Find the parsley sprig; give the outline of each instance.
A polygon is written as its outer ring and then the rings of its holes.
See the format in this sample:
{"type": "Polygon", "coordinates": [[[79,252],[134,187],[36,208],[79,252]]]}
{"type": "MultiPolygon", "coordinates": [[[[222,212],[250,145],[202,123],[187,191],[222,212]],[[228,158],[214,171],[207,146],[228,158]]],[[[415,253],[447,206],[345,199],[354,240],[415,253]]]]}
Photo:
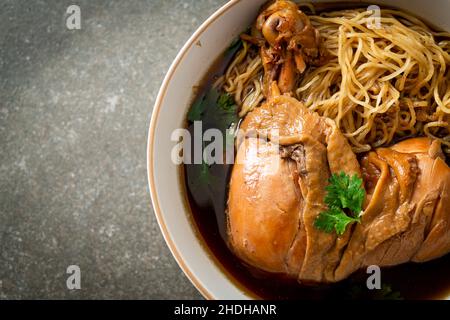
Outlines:
{"type": "Polygon", "coordinates": [[[362,212],[362,206],[365,196],[365,192],[362,186],[362,180],[356,175],[350,176],[343,172],[336,174],[332,174],[329,180],[330,184],[326,188],[327,193],[324,200],[328,207],[328,210],[321,212],[317,217],[314,223],[315,227],[328,233],[332,233],[334,229],[338,235],[342,235],[345,231],[347,226],[352,223],[355,222],[359,223],[362,212]]]}
{"type": "Polygon", "coordinates": [[[400,292],[393,289],[391,285],[384,283],[381,284],[381,289],[371,290],[367,289],[366,283],[356,283],[349,287],[344,296],[344,299],[359,300],[404,300],[400,292]]]}

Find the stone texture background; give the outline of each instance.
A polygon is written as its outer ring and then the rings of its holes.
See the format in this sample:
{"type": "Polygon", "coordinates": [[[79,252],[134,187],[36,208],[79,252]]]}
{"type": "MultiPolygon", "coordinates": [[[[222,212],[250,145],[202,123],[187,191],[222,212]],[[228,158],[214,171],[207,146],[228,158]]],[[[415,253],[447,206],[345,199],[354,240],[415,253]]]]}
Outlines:
{"type": "Polygon", "coordinates": [[[59,0],[0,0],[0,299],[81,299],[196,299],[201,297],[179,268],[165,244],[153,214],[146,179],[146,143],[148,126],[153,104],[164,75],[179,49],[197,27],[227,0],[131,0],[123,1],[81,0],[77,1],[59,0]],[[66,268],[73,263],[81,267],[82,290],[69,291],[66,287],[66,268]],[[67,30],[65,22],[67,7],[74,3],[81,7],[82,30],[67,30]]]}

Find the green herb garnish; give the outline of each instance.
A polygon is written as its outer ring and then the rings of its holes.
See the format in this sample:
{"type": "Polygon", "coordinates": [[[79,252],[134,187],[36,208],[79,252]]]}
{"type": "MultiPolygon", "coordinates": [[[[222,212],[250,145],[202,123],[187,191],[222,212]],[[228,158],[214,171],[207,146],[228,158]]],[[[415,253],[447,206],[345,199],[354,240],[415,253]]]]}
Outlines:
{"type": "Polygon", "coordinates": [[[381,285],[381,289],[374,289],[370,290],[365,286],[361,284],[356,284],[352,286],[348,290],[345,295],[345,299],[358,300],[404,300],[400,292],[394,290],[389,284],[383,283],[381,285]]]}
{"type": "Polygon", "coordinates": [[[220,95],[218,100],[218,104],[222,109],[227,110],[232,110],[234,113],[234,110],[233,110],[236,105],[233,99],[230,94],[226,93],[224,93],[220,95]]]}
{"type": "Polygon", "coordinates": [[[354,213],[360,213],[362,209],[362,204],[364,199],[365,193],[364,189],[362,187],[362,181],[356,174],[351,177],[343,172],[339,174],[333,174],[329,180],[331,184],[326,187],[327,193],[325,199],[325,203],[331,208],[335,208],[350,209],[354,213]]]}
{"type": "Polygon", "coordinates": [[[207,104],[203,102],[207,96],[204,96],[196,101],[191,107],[187,115],[187,120],[191,122],[197,121],[201,120],[207,104]]]}
{"type": "Polygon", "coordinates": [[[335,208],[331,208],[326,211],[321,212],[315,221],[315,227],[324,231],[330,234],[335,228],[337,235],[342,235],[345,231],[347,225],[353,222],[359,222],[359,217],[357,218],[347,216],[341,209],[335,208]]]}
{"type": "Polygon", "coordinates": [[[362,211],[362,204],[364,200],[365,192],[362,186],[362,180],[356,175],[350,176],[343,172],[339,174],[332,174],[329,180],[330,184],[326,188],[327,193],[324,200],[328,207],[328,210],[320,213],[315,220],[314,225],[317,228],[328,233],[333,232],[333,228],[339,236],[345,232],[347,225],[348,225],[354,222],[360,222],[360,218],[362,211]],[[350,216],[346,213],[350,211],[350,216]]]}
{"type": "Polygon", "coordinates": [[[209,128],[216,128],[223,131],[238,121],[237,110],[238,108],[232,97],[227,93],[221,93],[217,88],[211,88],[205,95],[201,97],[193,104],[188,113],[187,116],[188,121],[192,122],[197,121],[203,121],[204,129],[209,128]]]}
{"type": "Polygon", "coordinates": [[[394,291],[390,285],[383,283],[382,282],[381,288],[380,290],[376,290],[374,294],[374,300],[403,300],[403,298],[400,293],[401,292],[395,291],[394,291]]]}
{"type": "MultiPolygon", "coordinates": [[[[224,153],[234,151],[235,128],[239,120],[238,113],[238,108],[232,96],[218,89],[213,87],[197,99],[188,112],[187,119],[191,125],[196,121],[202,121],[202,133],[209,129],[217,129],[221,131],[224,136],[223,147],[224,153]],[[234,130],[226,130],[230,128],[234,130]]],[[[188,179],[191,189],[204,197],[210,193],[217,193],[217,189],[219,189],[221,184],[216,170],[211,169],[214,165],[207,164],[202,156],[202,163],[188,166],[188,179]]],[[[202,153],[209,143],[209,142],[202,141],[202,153]]]]}

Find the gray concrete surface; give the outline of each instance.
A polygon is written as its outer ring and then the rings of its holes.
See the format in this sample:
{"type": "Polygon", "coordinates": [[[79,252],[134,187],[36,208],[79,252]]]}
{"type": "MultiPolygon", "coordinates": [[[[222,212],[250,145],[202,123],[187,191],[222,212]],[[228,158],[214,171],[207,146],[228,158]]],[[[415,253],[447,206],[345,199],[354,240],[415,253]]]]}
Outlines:
{"type": "Polygon", "coordinates": [[[190,35],[206,18],[226,1],[222,0],[193,0],[105,1],[101,0],[57,1],[0,0],[0,299],[24,298],[117,299],[133,299],[202,298],[179,268],[165,244],[153,214],[146,179],[146,136],[153,104],[163,77],[175,55],[190,35]],[[65,21],[67,7],[74,2],[81,7],[81,30],[67,30],[65,21]],[[81,290],[69,291],[66,287],[66,268],[73,263],[81,268],[81,290]]]}

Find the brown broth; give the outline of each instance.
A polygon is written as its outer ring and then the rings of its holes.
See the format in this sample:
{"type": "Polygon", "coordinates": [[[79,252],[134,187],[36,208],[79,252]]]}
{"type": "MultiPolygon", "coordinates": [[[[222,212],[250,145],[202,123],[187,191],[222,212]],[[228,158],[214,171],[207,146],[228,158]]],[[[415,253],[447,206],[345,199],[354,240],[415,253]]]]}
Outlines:
{"type": "MultiPolygon", "coordinates": [[[[227,246],[225,229],[226,217],[225,213],[229,178],[232,169],[232,165],[213,165],[211,169],[220,181],[221,186],[207,202],[204,194],[195,193],[191,183],[194,165],[185,165],[181,174],[187,190],[187,205],[192,213],[193,221],[199,232],[199,236],[212,254],[219,265],[234,283],[248,294],[261,299],[373,299],[382,298],[376,290],[368,291],[366,284],[367,275],[364,270],[358,271],[347,279],[335,284],[310,286],[300,284],[295,280],[289,279],[282,275],[268,273],[247,265],[233,254],[227,246]]],[[[382,283],[389,286],[393,291],[398,292],[403,299],[443,299],[450,295],[450,278],[447,273],[450,268],[450,253],[443,257],[426,263],[410,263],[382,269],[382,283]]],[[[232,56],[226,55],[217,59],[198,88],[197,97],[211,88],[213,80],[224,72],[232,56]]],[[[368,5],[342,2],[344,3],[320,4],[320,7],[316,6],[316,11],[333,10],[361,7],[368,5]]],[[[192,128],[187,126],[192,132],[192,128]]]]}

